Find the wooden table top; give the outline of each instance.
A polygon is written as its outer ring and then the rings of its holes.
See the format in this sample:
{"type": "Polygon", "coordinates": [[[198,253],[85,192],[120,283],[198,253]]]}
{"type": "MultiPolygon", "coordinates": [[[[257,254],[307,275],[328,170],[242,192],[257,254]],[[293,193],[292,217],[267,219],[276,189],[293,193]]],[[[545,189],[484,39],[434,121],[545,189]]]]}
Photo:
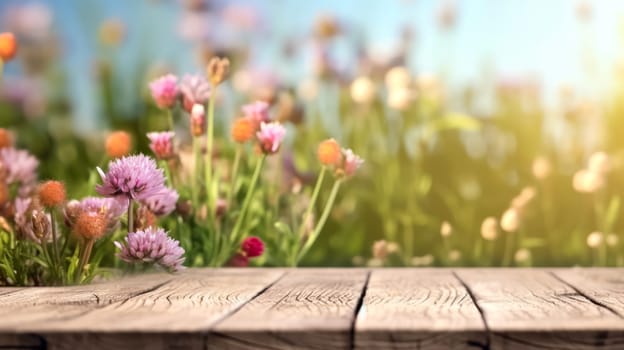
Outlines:
{"type": "Polygon", "coordinates": [[[624,269],[607,268],[559,269],[411,269],[351,269],[345,268],[315,269],[228,269],[190,269],[177,275],[159,274],[138,275],[118,280],[70,287],[0,288],[0,349],[353,349],[624,349],[624,269]]]}

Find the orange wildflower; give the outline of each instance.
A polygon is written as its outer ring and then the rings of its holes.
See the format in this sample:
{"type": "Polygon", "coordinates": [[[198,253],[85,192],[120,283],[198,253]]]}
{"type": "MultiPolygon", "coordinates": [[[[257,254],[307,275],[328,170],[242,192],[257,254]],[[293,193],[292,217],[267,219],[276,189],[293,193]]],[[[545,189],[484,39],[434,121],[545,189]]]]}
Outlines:
{"type": "Polygon", "coordinates": [[[11,135],[8,130],[4,129],[5,128],[0,128],[0,149],[13,146],[12,145],[12,139],[11,135]]]}
{"type": "Polygon", "coordinates": [[[338,165],[341,161],[342,157],[341,148],[337,141],[333,139],[329,139],[320,143],[317,150],[317,155],[320,162],[324,165],[338,165]]]}
{"type": "Polygon", "coordinates": [[[42,205],[49,208],[55,207],[62,204],[66,198],[66,190],[64,184],[58,181],[48,181],[39,186],[39,198],[42,205]]]}
{"type": "Polygon", "coordinates": [[[132,140],[131,135],[124,131],[117,131],[112,133],[107,137],[105,146],[107,155],[112,158],[119,158],[127,155],[130,153],[132,146],[132,140]]]}
{"type": "Polygon", "coordinates": [[[18,43],[13,33],[7,32],[3,32],[5,33],[0,33],[0,59],[6,62],[12,59],[15,55],[17,51],[18,43]]]}
{"type": "Polygon", "coordinates": [[[249,118],[239,118],[234,121],[232,128],[231,133],[233,140],[239,143],[244,143],[248,141],[253,138],[256,130],[256,123],[249,118]]]}
{"type": "Polygon", "coordinates": [[[100,213],[97,214],[89,212],[81,212],[78,216],[73,226],[73,232],[80,238],[87,240],[87,241],[101,238],[106,232],[107,224],[106,216],[100,213]]]}

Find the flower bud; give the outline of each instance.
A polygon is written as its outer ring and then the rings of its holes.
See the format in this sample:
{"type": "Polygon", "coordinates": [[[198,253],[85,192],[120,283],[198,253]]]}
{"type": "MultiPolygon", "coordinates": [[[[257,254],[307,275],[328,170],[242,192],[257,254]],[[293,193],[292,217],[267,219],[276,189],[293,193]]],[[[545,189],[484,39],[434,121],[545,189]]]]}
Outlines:
{"type": "Polygon", "coordinates": [[[207,75],[213,87],[218,85],[225,80],[229,72],[229,68],[230,64],[229,60],[227,58],[223,58],[213,57],[209,62],[207,68],[207,75]]]}
{"type": "Polygon", "coordinates": [[[51,223],[49,218],[47,214],[40,210],[32,210],[32,218],[31,222],[34,235],[38,238],[40,242],[44,242],[48,236],[51,232],[51,223]]]}
{"type": "Polygon", "coordinates": [[[203,105],[199,104],[195,104],[192,108],[191,115],[191,132],[193,136],[197,137],[202,136],[205,132],[206,126],[206,122],[205,109],[203,105]]]}

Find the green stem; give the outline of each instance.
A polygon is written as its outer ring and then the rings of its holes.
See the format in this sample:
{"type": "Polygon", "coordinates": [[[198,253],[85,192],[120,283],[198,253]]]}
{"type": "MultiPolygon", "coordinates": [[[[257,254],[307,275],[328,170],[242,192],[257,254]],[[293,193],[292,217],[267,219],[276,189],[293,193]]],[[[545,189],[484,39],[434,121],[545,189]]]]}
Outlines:
{"type": "Polygon", "coordinates": [[[95,240],[91,239],[87,241],[86,241],[83,247],[83,250],[80,259],[79,265],[76,276],[75,277],[75,282],[80,283],[84,268],[90,257],[91,252],[93,247],[94,241],[95,240]]]}
{"type": "Polygon", "coordinates": [[[167,118],[169,129],[170,131],[174,131],[174,127],[173,112],[171,108],[168,108],[167,111],[167,118]]]}
{"type": "Polygon", "coordinates": [[[323,166],[320,173],[311,197],[310,202],[305,213],[304,214],[302,222],[300,223],[300,227],[298,231],[298,236],[300,240],[303,237],[305,229],[307,223],[310,219],[312,212],[314,208],[323,183],[327,168],[323,166]]]}
{"type": "Polygon", "coordinates": [[[331,191],[330,195],[323,212],[313,232],[306,242],[299,254],[297,258],[297,264],[304,257],[315,241],[318,237],[325,223],[328,218],[334,203],[340,186],[343,180],[339,178],[334,184],[331,191]]]}
{"type": "Polygon", "coordinates": [[[172,187],[173,185],[173,181],[171,172],[169,166],[169,162],[165,160],[161,160],[160,163],[160,165],[163,169],[165,174],[166,182],[169,187],[172,187]]]}
{"type": "Polygon", "coordinates": [[[127,217],[128,223],[127,222],[128,229],[128,234],[134,232],[133,204],[133,200],[131,199],[129,200],[127,217]]]}
{"type": "Polygon", "coordinates": [[[211,192],[212,186],[212,159],[213,149],[214,127],[214,106],[215,102],[216,86],[215,86],[212,91],[210,95],[208,106],[208,110],[206,136],[207,141],[205,159],[205,185],[208,201],[208,209],[211,213],[214,209],[214,199],[211,192]]]}
{"type": "Polygon", "coordinates": [[[235,157],[230,176],[230,185],[228,195],[228,201],[227,199],[228,208],[232,208],[232,203],[235,190],[237,175],[240,164],[240,160],[242,152],[242,146],[238,145],[236,149],[235,157]]]}
{"type": "Polygon", "coordinates": [[[193,148],[194,164],[194,168],[192,172],[191,181],[192,181],[191,186],[193,208],[197,208],[198,201],[199,195],[198,178],[198,174],[200,171],[200,142],[198,137],[193,137],[193,148]]]}
{"type": "Polygon", "coordinates": [[[238,240],[238,233],[240,230],[246,214],[248,210],[259,176],[261,170],[266,157],[264,153],[259,161],[258,161],[252,177],[251,182],[249,187],[242,207],[234,227],[231,233],[231,237],[230,241],[235,244],[238,240]]]}
{"type": "Polygon", "coordinates": [[[503,259],[502,266],[506,267],[510,266],[512,254],[513,254],[513,240],[515,237],[515,233],[511,232],[508,232],[506,236],[506,240],[505,245],[506,243],[503,259]]]}
{"type": "Polygon", "coordinates": [[[56,210],[52,209],[50,211],[51,223],[52,243],[53,267],[54,270],[57,271],[60,263],[60,257],[57,242],[57,232],[55,215],[55,211],[56,210]]]}

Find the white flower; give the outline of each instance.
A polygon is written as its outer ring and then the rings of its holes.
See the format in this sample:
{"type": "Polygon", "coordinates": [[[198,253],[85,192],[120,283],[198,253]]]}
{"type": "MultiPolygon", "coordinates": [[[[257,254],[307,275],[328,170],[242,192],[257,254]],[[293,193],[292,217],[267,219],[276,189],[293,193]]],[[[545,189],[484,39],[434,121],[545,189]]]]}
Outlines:
{"type": "Polygon", "coordinates": [[[498,222],[496,218],[494,217],[489,217],[483,220],[481,227],[481,235],[484,240],[490,240],[488,241],[494,240],[497,238],[498,234],[498,222]]]}
{"type": "Polygon", "coordinates": [[[508,232],[514,232],[518,230],[520,223],[520,216],[518,210],[515,208],[509,208],[502,215],[500,224],[503,229],[508,232]]]}
{"type": "Polygon", "coordinates": [[[596,248],[602,245],[603,244],[604,236],[602,232],[597,232],[597,231],[589,234],[586,241],[587,245],[591,248],[596,248]]]}
{"type": "Polygon", "coordinates": [[[352,83],[350,89],[351,96],[353,100],[357,103],[366,104],[370,103],[375,98],[376,90],[374,83],[370,78],[362,76],[355,79],[352,83]]]}

